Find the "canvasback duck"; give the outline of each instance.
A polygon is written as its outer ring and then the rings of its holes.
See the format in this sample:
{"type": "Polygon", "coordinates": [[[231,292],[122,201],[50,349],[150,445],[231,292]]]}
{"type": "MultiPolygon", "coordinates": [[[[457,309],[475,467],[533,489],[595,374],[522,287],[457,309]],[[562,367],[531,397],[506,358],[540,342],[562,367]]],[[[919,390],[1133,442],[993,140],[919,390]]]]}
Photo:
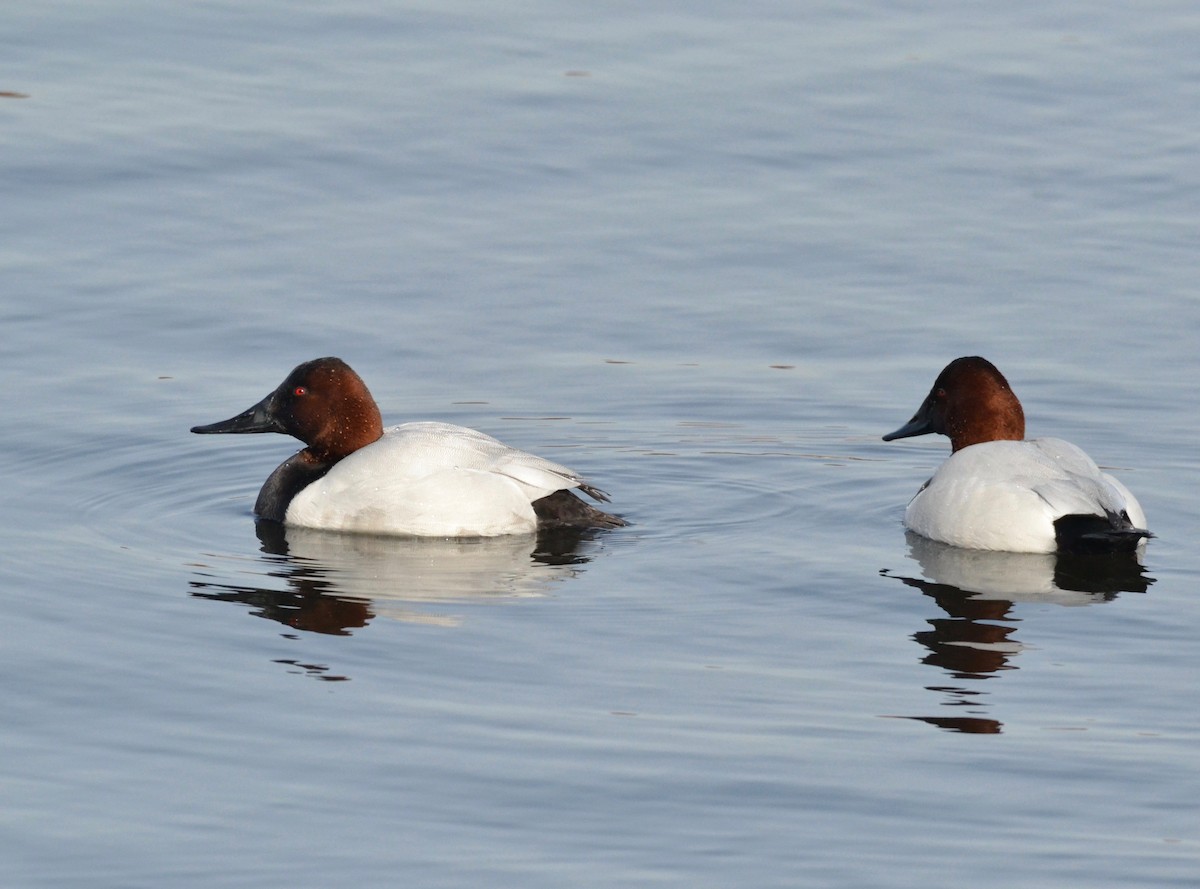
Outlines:
{"type": "Polygon", "coordinates": [[[327,357],[302,363],[269,395],[242,413],[225,421],[191,428],[197,434],[279,432],[298,438],[307,446],[283,462],[271,474],[260,491],[253,511],[261,519],[315,529],[426,537],[492,537],[558,527],[620,527],[627,523],[585,503],[571,491],[577,489],[605,503],[609,497],[563,466],[506,445],[478,431],[442,422],[412,422],[384,429],[379,409],[361,378],[342,359],[327,357]]]}
{"type": "Polygon", "coordinates": [[[1022,406],[999,369],[981,357],[962,357],[947,364],[911,421],[882,438],[886,441],[936,432],[951,439],[952,453],[910,501],[905,512],[905,526],[923,537],[964,548],[1016,552],[1131,552],[1150,536],[1142,507],[1122,483],[1099,469],[1094,461],[1077,446],[1055,438],[1024,440],[1025,426],[1022,406]]]}

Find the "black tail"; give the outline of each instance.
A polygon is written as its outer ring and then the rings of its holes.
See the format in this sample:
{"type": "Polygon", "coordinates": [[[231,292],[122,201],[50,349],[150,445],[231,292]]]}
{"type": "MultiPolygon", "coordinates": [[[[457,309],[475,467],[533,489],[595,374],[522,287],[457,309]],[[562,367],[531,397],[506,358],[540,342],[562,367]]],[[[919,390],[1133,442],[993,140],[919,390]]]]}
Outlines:
{"type": "Polygon", "coordinates": [[[1136,549],[1143,539],[1152,538],[1153,534],[1147,530],[1134,527],[1126,514],[1091,515],[1066,515],[1055,521],[1056,539],[1059,552],[1075,554],[1094,554],[1130,552],[1136,549]]]}
{"type": "MultiPolygon", "coordinates": [[[[616,516],[604,512],[586,503],[569,490],[559,490],[532,503],[540,528],[613,528],[626,526],[627,522],[616,516]]],[[[594,489],[587,490],[590,495],[594,489]]]]}

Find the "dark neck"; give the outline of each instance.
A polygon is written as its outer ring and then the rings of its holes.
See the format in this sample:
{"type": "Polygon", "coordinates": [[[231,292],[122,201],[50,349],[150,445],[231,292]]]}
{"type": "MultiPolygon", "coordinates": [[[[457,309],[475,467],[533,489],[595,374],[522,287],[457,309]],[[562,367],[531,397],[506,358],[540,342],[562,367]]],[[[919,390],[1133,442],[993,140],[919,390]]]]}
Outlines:
{"type": "Polygon", "coordinates": [[[291,456],[276,468],[267,479],[260,491],[253,511],[259,518],[283,523],[288,508],[294,497],[307,486],[325,475],[338,460],[320,460],[307,448],[291,456]]]}

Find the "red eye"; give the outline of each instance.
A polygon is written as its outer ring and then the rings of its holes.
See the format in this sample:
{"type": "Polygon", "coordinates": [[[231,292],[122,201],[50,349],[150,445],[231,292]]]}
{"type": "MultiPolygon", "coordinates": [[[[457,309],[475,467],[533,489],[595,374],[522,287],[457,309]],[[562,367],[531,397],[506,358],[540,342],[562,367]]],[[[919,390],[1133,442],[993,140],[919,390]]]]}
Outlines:
{"type": "Polygon", "coordinates": [[[297,386],[294,390],[294,396],[304,396],[307,391],[306,387],[302,386],[297,386]]]}

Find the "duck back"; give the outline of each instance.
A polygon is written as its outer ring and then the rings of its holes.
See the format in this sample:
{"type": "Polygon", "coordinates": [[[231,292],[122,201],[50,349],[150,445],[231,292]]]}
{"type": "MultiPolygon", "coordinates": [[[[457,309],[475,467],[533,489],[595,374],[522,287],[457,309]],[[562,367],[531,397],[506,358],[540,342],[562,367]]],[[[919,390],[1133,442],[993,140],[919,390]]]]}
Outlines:
{"type": "Polygon", "coordinates": [[[1020,552],[1053,552],[1060,549],[1101,548],[1104,528],[1111,529],[1109,549],[1125,548],[1130,539],[1134,547],[1145,535],[1145,516],[1135,498],[1119,481],[1101,471],[1086,453],[1068,442],[1050,438],[1027,441],[994,441],[968,446],[952,454],[906,507],[905,525],[918,534],[963,548],[1020,552]]]}
{"type": "Polygon", "coordinates": [[[439,422],[415,422],[388,428],[379,440],[349,455],[294,496],[286,512],[286,523],[303,527],[331,528],[372,533],[455,537],[535,532],[539,522],[533,503],[566,488],[581,487],[583,481],[565,466],[511,447],[483,433],[464,427],[439,422]]]}

